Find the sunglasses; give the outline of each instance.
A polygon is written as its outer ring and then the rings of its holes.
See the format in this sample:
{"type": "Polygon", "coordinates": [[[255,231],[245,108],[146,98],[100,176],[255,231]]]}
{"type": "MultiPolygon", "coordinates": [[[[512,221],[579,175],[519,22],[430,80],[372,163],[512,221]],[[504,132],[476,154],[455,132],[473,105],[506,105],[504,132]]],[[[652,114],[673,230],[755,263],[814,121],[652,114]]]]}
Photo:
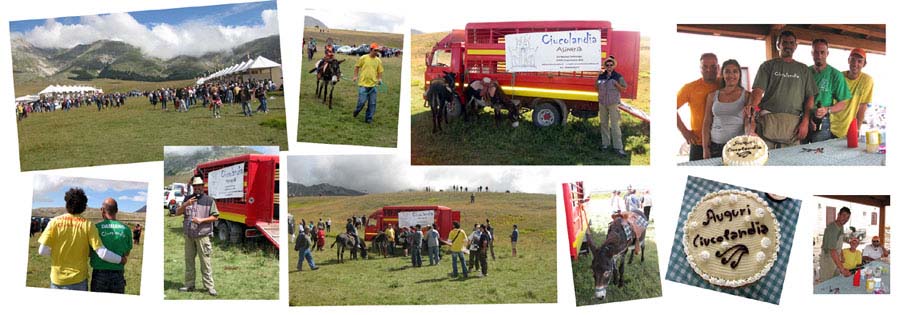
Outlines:
{"type": "Polygon", "coordinates": [[[613,66],[615,65],[612,63],[607,63],[604,65],[610,67],[613,66]]]}

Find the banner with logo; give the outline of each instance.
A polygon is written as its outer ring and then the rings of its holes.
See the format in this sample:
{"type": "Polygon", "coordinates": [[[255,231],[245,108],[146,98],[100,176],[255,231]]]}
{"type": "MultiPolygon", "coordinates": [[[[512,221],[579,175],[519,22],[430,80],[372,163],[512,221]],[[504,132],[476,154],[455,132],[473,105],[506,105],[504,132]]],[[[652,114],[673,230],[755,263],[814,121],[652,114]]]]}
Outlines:
{"type": "Polygon", "coordinates": [[[578,30],[574,31],[527,33],[505,35],[506,72],[547,72],[570,71],[601,71],[601,30],[578,30]]]}

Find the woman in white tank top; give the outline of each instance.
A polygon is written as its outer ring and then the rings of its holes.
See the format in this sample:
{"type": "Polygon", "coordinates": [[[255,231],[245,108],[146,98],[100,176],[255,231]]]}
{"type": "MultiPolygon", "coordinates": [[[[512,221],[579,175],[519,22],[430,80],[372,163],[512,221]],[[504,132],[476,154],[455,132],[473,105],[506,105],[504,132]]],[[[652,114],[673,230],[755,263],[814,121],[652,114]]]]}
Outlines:
{"type": "Polygon", "coordinates": [[[733,59],[729,59],[722,64],[722,77],[719,84],[720,89],[708,94],[704,114],[702,133],[703,144],[710,144],[703,147],[703,155],[704,159],[721,156],[724,144],[733,137],[745,134],[745,127],[743,109],[751,93],[741,86],[741,69],[739,63],[733,59]]]}

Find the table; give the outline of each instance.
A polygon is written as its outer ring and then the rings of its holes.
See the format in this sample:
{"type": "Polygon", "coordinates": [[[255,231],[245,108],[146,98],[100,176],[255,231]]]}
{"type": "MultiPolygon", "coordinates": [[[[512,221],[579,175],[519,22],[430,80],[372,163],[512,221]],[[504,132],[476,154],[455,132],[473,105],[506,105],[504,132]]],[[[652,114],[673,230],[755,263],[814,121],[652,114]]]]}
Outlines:
{"type": "MultiPolygon", "coordinates": [[[[820,283],[814,286],[814,294],[874,294],[871,292],[867,292],[866,287],[865,278],[861,281],[860,286],[854,287],[853,284],[853,277],[844,277],[838,274],[838,276],[820,283]]],[[[864,268],[871,268],[882,267],[888,271],[883,273],[881,277],[884,288],[887,292],[884,294],[890,294],[890,268],[890,264],[879,261],[874,261],[865,265],[864,268]]]]}
{"type": "MultiPolygon", "coordinates": [[[[847,148],[847,139],[832,139],[825,141],[771,150],[766,165],[775,166],[781,165],[792,166],[880,166],[885,165],[886,154],[872,153],[867,153],[865,149],[865,143],[861,142],[858,148],[847,148]],[[821,147],[824,153],[808,152],[803,149],[814,150],[821,147]]],[[[723,166],[722,157],[681,163],[680,166],[723,166]]]]}

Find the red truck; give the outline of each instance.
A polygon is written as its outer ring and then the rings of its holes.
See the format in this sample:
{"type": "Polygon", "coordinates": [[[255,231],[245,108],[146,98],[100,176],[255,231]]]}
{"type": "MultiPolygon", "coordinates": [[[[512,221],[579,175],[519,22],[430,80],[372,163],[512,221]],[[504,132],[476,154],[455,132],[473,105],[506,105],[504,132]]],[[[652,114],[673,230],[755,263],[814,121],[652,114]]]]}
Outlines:
{"type": "Polygon", "coordinates": [[[589,227],[589,219],[584,208],[589,200],[584,191],[583,186],[583,182],[576,182],[574,183],[562,183],[563,200],[566,214],[569,245],[571,258],[575,260],[582,249],[585,238],[586,232],[589,227]]]}
{"type": "Polygon", "coordinates": [[[382,231],[386,229],[388,224],[396,228],[412,226],[420,223],[424,230],[433,223],[437,224],[440,237],[445,240],[453,228],[453,222],[461,220],[460,212],[443,206],[388,206],[375,210],[368,218],[365,230],[365,240],[370,241],[382,231]]]}
{"type": "Polygon", "coordinates": [[[222,241],[237,243],[245,239],[265,237],[275,248],[279,248],[279,156],[275,155],[247,154],[230,158],[198,164],[193,173],[203,179],[206,191],[215,201],[220,215],[215,227],[217,237],[222,241]]]}
{"type": "MultiPolygon", "coordinates": [[[[608,21],[532,21],[528,22],[502,22],[468,23],[465,30],[454,30],[434,45],[432,49],[425,57],[426,70],[424,74],[425,90],[432,79],[443,77],[445,72],[455,73],[458,96],[454,101],[459,103],[448,107],[448,115],[454,117],[461,115],[460,104],[464,103],[464,88],[470,82],[488,77],[499,82],[504,92],[511,98],[519,101],[523,109],[531,110],[533,123],[537,126],[544,127],[566,123],[568,113],[581,118],[589,118],[598,116],[598,95],[595,87],[599,71],[545,72],[524,72],[514,73],[506,72],[505,36],[511,34],[589,30],[600,30],[602,63],[609,55],[618,59],[616,71],[622,74],[629,86],[620,97],[635,99],[637,94],[639,68],[640,33],[614,30],[608,21]]],[[[623,103],[621,109],[638,118],[648,122],[647,114],[623,103]]]]}

